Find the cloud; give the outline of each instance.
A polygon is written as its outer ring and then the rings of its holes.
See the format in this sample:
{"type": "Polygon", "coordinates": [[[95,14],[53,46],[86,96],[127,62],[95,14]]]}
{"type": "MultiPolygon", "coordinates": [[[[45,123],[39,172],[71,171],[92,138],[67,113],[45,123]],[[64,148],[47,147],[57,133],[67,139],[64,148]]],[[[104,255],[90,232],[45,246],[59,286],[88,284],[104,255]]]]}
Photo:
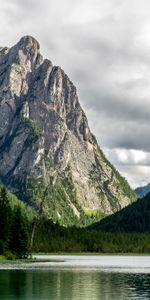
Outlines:
{"type": "Polygon", "coordinates": [[[0,0],[1,12],[0,10],[1,25],[0,29],[1,45],[6,45],[11,46],[17,42],[21,36],[28,34],[32,35],[37,38],[41,45],[41,51],[44,56],[49,58],[53,63],[62,67],[77,87],[79,98],[82,105],[88,117],[89,123],[92,130],[97,137],[99,143],[102,148],[109,149],[109,158],[127,177],[131,184],[140,183],[140,176],[142,184],[145,176],[145,182],[150,181],[148,174],[149,166],[148,154],[143,165],[133,163],[133,158],[138,156],[141,160],[141,153],[148,153],[150,148],[149,135],[150,97],[150,0],[104,0],[60,0],[25,0],[8,0],[6,1],[0,0]],[[123,164],[119,159],[119,155],[124,155],[125,159],[123,164]]]}
{"type": "Polygon", "coordinates": [[[134,188],[144,185],[148,182],[149,182],[150,164],[150,153],[142,151],[130,149],[124,149],[116,148],[112,150],[108,149],[105,149],[105,153],[107,157],[113,164],[117,165],[119,170],[122,174],[124,177],[128,178],[128,179],[134,188]]]}
{"type": "Polygon", "coordinates": [[[110,149],[105,149],[106,152],[108,157],[112,157],[111,158],[114,162],[119,164],[122,165],[129,165],[142,166],[146,166],[150,167],[150,153],[139,150],[128,149],[114,148],[112,152],[111,151],[110,149]]]}
{"type": "Polygon", "coordinates": [[[140,187],[138,186],[143,186],[149,182],[150,166],[139,166],[132,165],[122,166],[118,165],[118,169],[123,176],[128,179],[128,180],[133,188],[140,187]]]}

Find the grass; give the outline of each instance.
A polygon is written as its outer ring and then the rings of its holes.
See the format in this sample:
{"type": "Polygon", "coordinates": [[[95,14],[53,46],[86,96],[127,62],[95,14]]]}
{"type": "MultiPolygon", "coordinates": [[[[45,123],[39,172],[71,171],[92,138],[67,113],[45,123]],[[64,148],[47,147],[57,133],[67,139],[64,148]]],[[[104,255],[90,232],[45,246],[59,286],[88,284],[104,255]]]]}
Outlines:
{"type": "Polygon", "coordinates": [[[0,262],[6,260],[6,257],[4,255],[0,255],[0,262]]]}
{"type": "Polygon", "coordinates": [[[33,258],[17,259],[11,260],[7,259],[4,255],[0,255],[0,264],[8,264],[6,263],[12,264],[17,263],[15,264],[28,263],[37,263],[52,262],[65,262],[62,260],[55,260],[44,258],[33,258]]]}
{"type": "Polygon", "coordinates": [[[86,209],[85,207],[84,210],[85,214],[90,216],[93,215],[97,215],[98,211],[99,210],[86,209]]]}

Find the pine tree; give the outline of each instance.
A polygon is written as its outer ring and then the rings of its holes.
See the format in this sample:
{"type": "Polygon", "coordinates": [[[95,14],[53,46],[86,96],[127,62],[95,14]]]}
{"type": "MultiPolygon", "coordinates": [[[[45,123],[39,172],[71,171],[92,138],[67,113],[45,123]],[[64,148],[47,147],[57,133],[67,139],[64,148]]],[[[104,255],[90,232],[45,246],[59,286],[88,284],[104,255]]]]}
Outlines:
{"type": "Polygon", "coordinates": [[[11,224],[12,211],[10,205],[9,200],[6,189],[3,186],[0,190],[0,240],[2,245],[2,242],[4,246],[7,247],[9,237],[9,233],[11,224]]]}
{"type": "Polygon", "coordinates": [[[11,252],[17,256],[19,258],[23,258],[27,257],[28,253],[28,224],[26,216],[22,213],[20,206],[17,206],[14,211],[11,229],[10,244],[10,248],[11,252]]]}

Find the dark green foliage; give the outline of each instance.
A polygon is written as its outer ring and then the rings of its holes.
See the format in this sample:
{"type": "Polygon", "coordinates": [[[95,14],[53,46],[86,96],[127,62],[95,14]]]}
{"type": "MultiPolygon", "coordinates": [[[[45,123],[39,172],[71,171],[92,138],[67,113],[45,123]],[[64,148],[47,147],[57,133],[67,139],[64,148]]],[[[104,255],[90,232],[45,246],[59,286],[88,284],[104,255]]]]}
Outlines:
{"type": "Polygon", "coordinates": [[[4,253],[5,249],[5,244],[3,240],[0,240],[0,255],[4,253]]]}
{"type": "Polygon", "coordinates": [[[140,233],[149,232],[150,234],[150,192],[148,195],[141,199],[140,199],[126,207],[120,211],[110,216],[105,218],[99,222],[92,225],[91,224],[91,229],[98,230],[100,230],[108,232],[142,232],[140,233]]]}
{"type": "Polygon", "coordinates": [[[12,253],[16,255],[17,257],[22,258],[27,256],[28,252],[28,222],[25,215],[24,216],[22,212],[20,206],[17,206],[14,211],[13,214],[11,230],[10,235],[10,240],[9,247],[12,253]]]}
{"type": "Polygon", "coordinates": [[[28,118],[22,116],[22,119],[26,125],[31,131],[32,135],[38,138],[42,136],[42,131],[34,121],[28,118]]]}
{"type": "MultiPolygon", "coordinates": [[[[108,233],[90,230],[86,228],[69,227],[67,228],[59,225],[57,221],[55,224],[45,216],[41,214],[38,220],[34,236],[32,250],[38,252],[78,252],[76,253],[82,252],[115,253],[150,253],[150,234],[140,233],[128,233],[122,232],[108,233]]],[[[30,217],[28,220],[26,217],[26,210],[19,206],[17,201],[16,204],[11,208],[12,220],[12,224],[10,221],[10,241],[9,246],[6,250],[3,240],[0,240],[0,253],[5,252],[5,256],[10,259],[26,257],[28,254],[28,247],[34,219],[30,217]],[[30,233],[30,237],[29,237],[28,233],[30,233]]],[[[145,218],[150,215],[150,199],[146,198],[144,202],[138,201],[137,203],[140,210],[136,210],[136,203],[129,206],[133,208],[132,213],[132,223],[133,229],[136,222],[135,214],[138,217],[137,220],[142,220],[141,224],[144,224],[144,221],[138,212],[143,210],[145,218]]],[[[5,199],[9,200],[9,195],[3,189],[1,193],[5,199]]],[[[131,217],[127,213],[125,222],[130,224],[131,217]]],[[[150,224],[149,219],[145,219],[146,224],[150,224]]],[[[89,210],[87,213],[92,214],[89,210]]],[[[148,226],[143,228],[148,228],[148,226]]]]}
{"type": "Polygon", "coordinates": [[[3,246],[5,245],[7,246],[9,234],[9,232],[11,224],[11,219],[12,213],[6,189],[3,186],[0,190],[0,235],[1,245],[3,242],[3,246]]]}
{"type": "Polygon", "coordinates": [[[30,208],[29,210],[28,210],[26,206],[22,204],[21,203],[17,198],[10,193],[9,194],[3,186],[0,190],[0,254],[4,253],[6,257],[14,257],[11,252],[13,252],[14,253],[16,257],[24,257],[27,255],[28,239],[28,234],[29,222],[31,218],[30,208]],[[27,212],[29,211],[29,216],[28,221],[26,217],[26,212],[27,212]]]}
{"type": "Polygon", "coordinates": [[[150,253],[150,234],[126,233],[109,233],[90,231],[84,228],[78,228],[74,227],[66,228],[53,223],[49,220],[42,218],[39,223],[36,229],[34,240],[34,252],[70,252],[74,253],[85,252],[111,253],[150,253]]]}
{"type": "Polygon", "coordinates": [[[78,226],[77,225],[81,227],[85,227],[97,221],[98,220],[102,219],[105,216],[104,213],[98,210],[92,211],[92,210],[90,211],[89,209],[90,213],[87,211],[81,211],[80,216],[79,225],[78,223],[74,225],[78,226]]]}

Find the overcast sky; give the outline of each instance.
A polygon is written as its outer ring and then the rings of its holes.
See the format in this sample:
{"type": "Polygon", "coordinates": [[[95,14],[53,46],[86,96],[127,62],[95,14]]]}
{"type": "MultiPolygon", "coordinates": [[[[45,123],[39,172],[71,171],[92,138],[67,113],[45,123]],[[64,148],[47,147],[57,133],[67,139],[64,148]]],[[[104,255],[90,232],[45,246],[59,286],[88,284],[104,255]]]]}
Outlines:
{"type": "Polygon", "coordinates": [[[77,87],[80,102],[86,113],[89,121],[90,126],[105,154],[129,182],[134,187],[150,182],[150,0],[0,0],[0,46],[11,46],[17,42],[23,35],[32,35],[41,43],[41,53],[52,61],[56,65],[60,65],[77,87]]]}

